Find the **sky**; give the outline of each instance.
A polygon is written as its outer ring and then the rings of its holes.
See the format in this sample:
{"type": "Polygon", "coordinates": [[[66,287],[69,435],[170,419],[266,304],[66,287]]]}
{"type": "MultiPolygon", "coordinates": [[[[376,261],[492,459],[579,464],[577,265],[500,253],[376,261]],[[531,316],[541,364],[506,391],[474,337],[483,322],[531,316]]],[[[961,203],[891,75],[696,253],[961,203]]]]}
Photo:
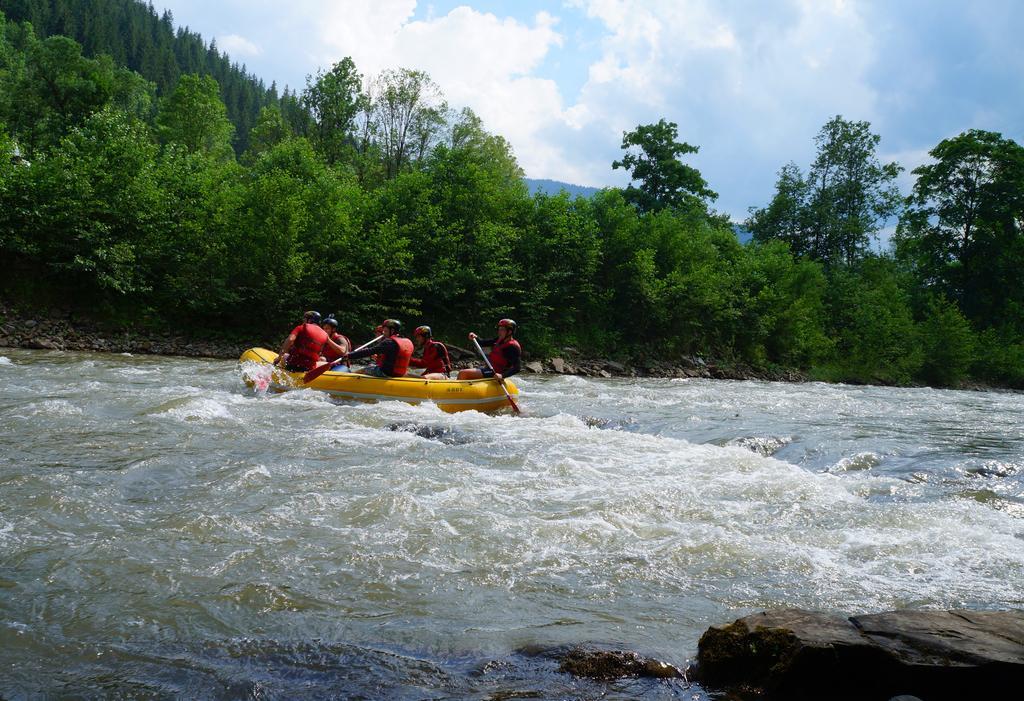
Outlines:
{"type": "Polygon", "coordinates": [[[1024,3],[1020,0],[575,0],[552,1],[434,0],[153,0],[156,11],[171,10],[176,26],[189,26],[265,81],[302,89],[307,77],[349,55],[365,77],[396,66],[428,71],[452,107],[468,106],[481,116],[488,130],[508,138],[527,176],[600,187],[625,185],[628,177],[610,166],[620,155],[623,132],[663,118],[678,125],[680,139],[701,149],[686,162],[698,168],[719,196],[713,207],[742,222],[751,206],[763,207],[771,198],[779,168],[791,160],[806,170],[814,156],[814,136],[832,116],[869,121],[880,138],[879,157],[907,168],[899,184],[907,194],[914,180],[909,170],[928,161],[927,152],[941,140],[971,128],[991,130],[1024,143],[1024,3]]]}

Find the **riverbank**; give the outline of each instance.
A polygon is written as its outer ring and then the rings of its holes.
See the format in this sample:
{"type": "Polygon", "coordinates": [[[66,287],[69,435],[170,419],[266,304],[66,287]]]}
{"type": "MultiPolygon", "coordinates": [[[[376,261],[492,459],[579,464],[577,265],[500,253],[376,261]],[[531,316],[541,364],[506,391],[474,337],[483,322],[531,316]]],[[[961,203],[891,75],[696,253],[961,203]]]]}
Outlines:
{"type": "MultiPolygon", "coordinates": [[[[0,306],[0,347],[51,350],[144,354],[223,359],[237,359],[248,347],[261,346],[275,349],[282,339],[244,339],[225,337],[209,337],[199,338],[144,329],[114,328],[84,319],[73,319],[68,315],[25,315],[0,306]]],[[[571,375],[606,378],[623,377],[695,378],[800,382],[810,379],[799,371],[782,369],[766,371],[743,366],[721,364],[695,356],[679,358],[671,361],[655,360],[628,363],[615,360],[586,358],[573,348],[565,348],[562,355],[549,358],[526,358],[524,373],[571,375]]],[[[478,357],[468,349],[449,344],[455,368],[476,366],[478,357]]]]}

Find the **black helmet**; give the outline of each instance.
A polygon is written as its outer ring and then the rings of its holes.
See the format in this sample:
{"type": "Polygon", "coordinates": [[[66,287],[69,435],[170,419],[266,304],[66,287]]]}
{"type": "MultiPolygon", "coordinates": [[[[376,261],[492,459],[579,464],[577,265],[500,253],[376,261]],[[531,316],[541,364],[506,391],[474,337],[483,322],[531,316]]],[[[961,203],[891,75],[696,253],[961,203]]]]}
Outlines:
{"type": "Polygon", "coordinates": [[[331,324],[336,330],[339,325],[337,320],[333,316],[329,316],[323,320],[320,325],[326,325],[331,324]]]}
{"type": "Polygon", "coordinates": [[[381,326],[384,328],[390,328],[393,334],[397,334],[401,333],[402,329],[402,325],[400,321],[395,319],[387,319],[382,322],[381,326]]]}
{"type": "Polygon", "coordinates": [[[321,316],[319,312],[315,311],[307,311],[304,315],[304,320],[305,322],[319,325],[321,322],[321,316]]]}
{"type": "Polygon", "coordinates": [[[414,335],[421,335],[427,338],[432,338],[432,331],[430,327],[425,325],[421,325],[414,330],[414,335]]]}
{"type": "Polygon", "coordinates": [[[517,329],[517,325],[515,321],[507,318],[504,318],[499,321],[497,325],[499,328],[502,327],[508,328],[513,336],[517,329]]]}

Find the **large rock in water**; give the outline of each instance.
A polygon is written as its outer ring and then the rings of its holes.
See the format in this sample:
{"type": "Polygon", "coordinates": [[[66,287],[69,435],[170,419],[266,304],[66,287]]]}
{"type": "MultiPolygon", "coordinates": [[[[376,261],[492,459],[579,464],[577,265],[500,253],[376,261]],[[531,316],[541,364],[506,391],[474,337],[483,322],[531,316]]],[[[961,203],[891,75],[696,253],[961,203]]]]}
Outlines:
{"type": "Polygon", "coordinates": [[[945,699],[1020,698],[1024,690],[1024,611],[899,611],[847,618],[837,615],[787,609],[751,615],[727,625],[709,628],[700,639],[695,675],[707,687],[729,688],[741,696],[794,699],[887,699],[908,693],[927,701],[945,699]]]}

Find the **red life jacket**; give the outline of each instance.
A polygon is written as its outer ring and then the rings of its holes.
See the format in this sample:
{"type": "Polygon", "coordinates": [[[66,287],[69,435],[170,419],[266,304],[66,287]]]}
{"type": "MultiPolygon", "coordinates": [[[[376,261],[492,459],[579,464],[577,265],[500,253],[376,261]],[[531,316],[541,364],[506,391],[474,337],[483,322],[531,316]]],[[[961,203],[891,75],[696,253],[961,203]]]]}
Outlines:
{"type": "MultiPolygon", "coordinates": [[[[392,377],[403,377],[407,372],[414,349],[414,344],[410,339],[393,335],[390,339],[398,344],[398,349],[391,374],[392,377]]],[[[384,359],[383,354],[379,355],[377,362],[378,367],[383,367],[384,359]]]]}
{"type": "MultiPolygon", "coordinates": [[[[331,347],[325,344],[323,348],[323,356],[325,360],[329,362],[335,360],[341,356],[331,347]]],[[[343,341],[348,349],[352,349],[351,343],[347,337],[337,332],[335,332],[330,335],[330,339],[341,346],[343,341]]]]}
{"type": "Polygon", "coordinates": [[[518,341],[514,337],[509,337],[504,341],[496,341],[488,357],[496,373],[503,374],[508,364],[503,351],[506,346],[513,346],[518,348],[521,354],[522,349],[518,341]]]}
{"type": "Polygon", "coordinates": [[[305,323],[296,327],[292,332],[296,337],[289,354],[288,365],[308,369],[315,367],[320,358],[321,352],[328,338],[327,334],[321,327],[314,324],[305,323]]]}
{"type": "Polygon", "coordinates": [[[451,363],[447,348],[443,343],[430,339],[425,343],[422,359],[411,359],[410,364],[415,367],[425,368],[425,373],[441,373],[447,375],[451,372],[451,363]]]}

